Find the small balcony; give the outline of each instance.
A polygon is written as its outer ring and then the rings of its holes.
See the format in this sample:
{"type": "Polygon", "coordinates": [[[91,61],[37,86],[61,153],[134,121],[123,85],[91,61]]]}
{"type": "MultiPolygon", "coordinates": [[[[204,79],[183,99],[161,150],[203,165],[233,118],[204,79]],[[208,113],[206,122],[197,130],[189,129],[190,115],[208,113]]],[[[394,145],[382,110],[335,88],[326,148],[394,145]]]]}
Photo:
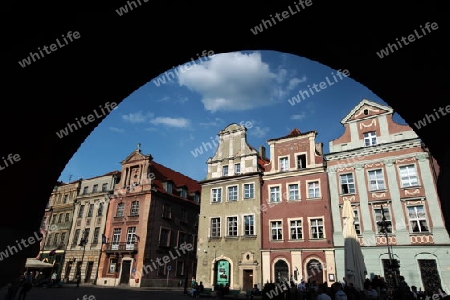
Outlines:
{"type": "Polygon", "coordinates": [[[137,242],[133,243],[128,243],[123,242],[119,243],[109,243],[105,244],[106,246],[106,250],[105,248],[106,253],[113,253],[117,252],[128,253],[137,253],[138,245],[138,243],[137,242]]]}

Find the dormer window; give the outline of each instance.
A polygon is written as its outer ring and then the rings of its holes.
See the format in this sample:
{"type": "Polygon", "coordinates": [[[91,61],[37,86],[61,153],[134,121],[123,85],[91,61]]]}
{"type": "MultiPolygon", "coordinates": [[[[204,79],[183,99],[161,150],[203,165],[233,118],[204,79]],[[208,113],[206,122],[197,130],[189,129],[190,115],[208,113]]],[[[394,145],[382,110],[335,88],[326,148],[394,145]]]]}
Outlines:
{"type": "Polygon", "coordinates": [[[182,189],[181,187],[180,197],[183,198],[187,198],[187,190],[184,186],[182,189]]]}
{"type": "Polygon", "coordinates": [[[167,190],[166,188],[167,193],[171,194],[173,190],[173,186],[172,182],[168,181],[170,182],[165,183],[167,184],[167,190]]]}
{"type": "Polygon", "coordinates": [[[376,133],[373,131],[369,132],[364,133],[364,142],[365,146],[373,146],[377,144],[377,140],[376,133]]]}

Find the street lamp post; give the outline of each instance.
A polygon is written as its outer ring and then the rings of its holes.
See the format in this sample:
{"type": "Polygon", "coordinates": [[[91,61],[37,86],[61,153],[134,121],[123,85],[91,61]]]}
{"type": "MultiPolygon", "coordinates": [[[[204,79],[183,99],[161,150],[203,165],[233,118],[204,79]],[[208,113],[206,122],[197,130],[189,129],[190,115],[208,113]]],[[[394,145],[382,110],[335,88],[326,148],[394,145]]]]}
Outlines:
{"type": "Polygon", "coordinates": [[[394,289],[395,291],[398,287],[398,283],[397,272],[398,272],[400,267],[397,259],[394,259],[392,248],[392,246],[389,242],[388,229],[388,227],[392,225],[392,221],[387,221],[385,215],[384,208],[381,204],[381,208],[382,220],[377,222],[377,225],[381,227],[381,231],[384,233],[386,240],[388,252],[389,262],[389,272],[390,274],[393,278],[394,289]]]}
{"type": "Polygon", "coordinates": [[[83,231],[83,236],[80,242],[79,246],[83,247],[82,258],[81,257],[81,262],[77,271],[77,276],[80,276],[80,280],[81,278],[81,270],[83,262],[84,262],[85,250],[87,242],[86,236],[85,235],[86,231],[84,229],[83,231]]]}

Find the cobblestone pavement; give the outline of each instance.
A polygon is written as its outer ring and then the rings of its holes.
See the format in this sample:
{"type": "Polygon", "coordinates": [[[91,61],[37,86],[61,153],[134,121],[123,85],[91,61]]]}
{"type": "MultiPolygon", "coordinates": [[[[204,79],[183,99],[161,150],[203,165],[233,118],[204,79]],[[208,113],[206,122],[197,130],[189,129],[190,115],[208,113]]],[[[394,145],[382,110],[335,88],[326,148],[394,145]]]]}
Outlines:
{"type": "MultiPolygon", "coordinates": [[[[163,300],[186,300],[191,299],[187,295],[183,294],[183,290],[159,290],[144,288],[124,288],[116,287],[112,288],[106,287],[99,287],[90,285],[77,288],[73,285],[68,285],[61,288],[39,288],[33,287],[31,291],[27,294],[26,300],[113,300],[117,299],[130,300],[146,299],[163,300]]],[[[5,299],[7,288],[5,287],[0,289],[0,298],[1,300],[5,299]]]]}

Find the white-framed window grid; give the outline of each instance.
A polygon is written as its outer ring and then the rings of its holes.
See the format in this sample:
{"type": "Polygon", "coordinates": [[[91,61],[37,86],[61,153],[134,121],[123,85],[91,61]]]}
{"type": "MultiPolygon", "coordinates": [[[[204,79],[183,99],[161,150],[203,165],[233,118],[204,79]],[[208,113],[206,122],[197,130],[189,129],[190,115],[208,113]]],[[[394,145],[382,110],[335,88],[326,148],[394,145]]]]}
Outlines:
{"type": "Polygon", "coordinates": [[[303,239],[303,219],[301,218],[290,218],[288,219],[289,225],[289,240],[294,241],[304,240],[303,239]]]}
{"type": "Polygon", "coordinates": [[[364,140],[364,145],[367,146],[373,146],[377,144],[377,138],[376,133],[375,131],[371,131],[363,134],[364,140]]]}
{"type": "Polygon", "coordinates": [[[281,186],[280,184],[278,185],[270,185],[268,186],[269,192],[269,201],[272,203],[277,203],[281,202],[281,186]]]}
{"type": "Polygon", "coordinates": [[[212,217],[210,220],[210,237],[213,238],[217,238],[221,237],[221,217],[212,217]]]}
{"type": "Polygon", "coordinates": [[[355,186],[354,174],[352,173],[344,173],[346,174],[341,174],[340,173],[339,178],[341,189],[341,194],[355,194],[356,191],[355,186]]]}
{"type": "Polygon", "coordinates": [[[308,199],[312,199],[321,198],[321,190],[320,186],[321,182],[319,179],[315,179],[313,180],[308,180],[304,183],[306,183],[308,196],[307,197],[308,199]]]}
{"type": "Polygon", "coordinates": [[[238,189],[238,185],[233,185],[231,186],[227,186],[227,201],[237,201],[238,199],[238,194],[239,196],[238,189]]]}
{"type": "Polygon", "coordinates": [[[288,156],[283,156],[285,157],[278,157],[279,163],[279,170],[280,172],[289,171],[289,160],[288,156]]]}
{"type": "Polygon", "coordinates": [[[271,238],[271,241],[282,241],[283,239],[283,221],[281,220],[270,220],[269,222],[271,238]]]}
{"type": "Polygon", "coordinates": [[[237,237],[238,235],[238,216],[228,216],[226,217],[227,225],[227,237],[237,237]]]}
{"type": "Polygon", "coordinates": [[[406,207],[407,209],[410,228],[410,232],[413,233],[429,233],[430,229],[429,228],[426,211],[425,205],[421,204],[417,205],[407,205],[406,207]]]}
{"type": "Polygon", "coordinates": [[[326,239],[325,230],[324,218],[325,217],[321,216],[319,217],[309,217],[308,220],[310,228],[310,239],[326,239]]]}
{"type": "Polygon", "coordinates": [[[211,202],[214,203],[220,203],[222,199],[222,188],[212,188],[211,191],[211,202]]]}
{"type": "Polygon", "coordinates": [[[239,163],[235,163],[234,166],[234,172],[237,176],[237,174],[241,174],[241,164],[239,163]]]}
{"type": "Polygon", "coordinates": [[[384,211],[385,220],[386,222],[390,222],[390,226],[389,224],[386,229],[388,234],[392,234],[393,232],[393,226],[391,214],[391,210],[390,206],[386,205],[384,205],[382,210],[382,208],[378,206],[373,208],[374,218],[375,222],[375,226],[377,229],[377,234],[380,235],[385,234],[383,229],[382,226],[378,225],[378,222],[381,222],[383,217],[382,211],[384,211]]]}
{"type": "Polygon", "coordinates": [[[288,195],[287,196],[288,200],[291,201],[299,200],[301,199],[300,192],[300,183],[298,182],[291,182],[287,183],[286,187],[288,195]]]}
{"type": "Polygon", "coordinates": [[[255,226],[255,215],[253,214],[249,214],[247,215],[243,215],[243,235],[246,236],[254,236],[256,235],[255,226]]]}
{"type": "Polygon", "coordinates": [[[244,186],[244,199],[253,199],[255,197],[254,194],[255,192],[254,187],[254,183],[245,183],[244,186]]]}
{"type": "Polygon", "coordinates": [[[224,165],[222,168],[222,176],[228,176],[229,171],[228,167],[229,169],[228,165],[224,165]]]}
{"type": "Polygon", "coordinates": [[[385,190],[386,188],[383,170],[381,169],[375,169],[371,170],[368,170],[369,189],[370,191],[385,190]]]}
{"type": "Polygon", "coordinates": [[[409,164],[405,165],[398,166],[399,170],[399,174],[401,182],[402,187],[411,187],[418,186],[419,184],[417,170],[416,164],[409,164]]]}

